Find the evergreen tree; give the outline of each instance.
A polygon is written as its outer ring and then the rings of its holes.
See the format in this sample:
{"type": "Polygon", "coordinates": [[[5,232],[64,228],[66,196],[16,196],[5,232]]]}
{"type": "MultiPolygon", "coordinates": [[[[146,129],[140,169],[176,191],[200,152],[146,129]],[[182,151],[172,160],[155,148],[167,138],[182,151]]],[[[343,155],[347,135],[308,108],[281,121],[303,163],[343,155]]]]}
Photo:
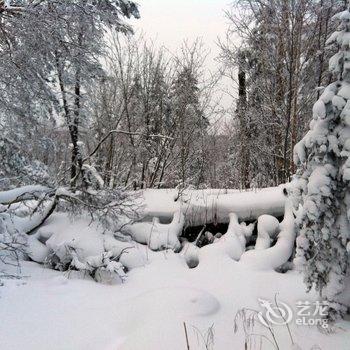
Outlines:
{"type": "MultiPolygon", "coordinates": [[[[201,153],[195,151],[194,144],[199,144],[209,124],[201,108],[199,98],[200,94],[197,77],[195,76],[194,67],[183,66],[178,72],[172,85],[171,101],[172,101],[172,123],[177,126],[179,158],[180,162],[178,166],[178,183],[184,184],[187,183],[198,185],[203,181],[203,167],[205,162],[201,153]]],[[[200,146],[198,149],[202,149],[200,146]]]]}
{"type": "Polygon", "coordinates": [[[340,21],[341,25],[328,40],[327,44],[338,44],[339,50],[330,60],[329,69],[338,79],[334,82],[327,86],[313,107],[313,119],[310,124],[310,129],[301,141],[294,147],[294,160],[298,168],[295,181],[294,192],[297,204],[301,204],[301,208],[298,212],[297,221],[300,231],[297,240],[297,253],[295,261],[304,271],[304,279],[309,291],[313,286],[320,294],[321,298],[329,302],[329,317],[333,319],[345,313],[346,307],[343,303],[343,293],[349,272],[349,258],[346,248],[350,238],[350,192],[349,187],[350,173],[350,27],[350,9],[333,16],[340,21]]]}

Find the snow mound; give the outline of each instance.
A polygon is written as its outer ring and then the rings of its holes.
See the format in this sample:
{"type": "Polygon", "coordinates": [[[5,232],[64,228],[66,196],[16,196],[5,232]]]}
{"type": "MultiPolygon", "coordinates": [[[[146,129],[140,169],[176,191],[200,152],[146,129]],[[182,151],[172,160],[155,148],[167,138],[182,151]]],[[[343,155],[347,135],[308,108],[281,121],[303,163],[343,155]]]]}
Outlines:
{"type": "Polygon", "coordinates": [[[137,243],[147,244],[149,248],[153,250],[168,249],[176,249],[180,248],[180,243],[178,237],[181,235],[184,224],[184,215],[179,211],[174,213],[172,221],[170,224],[164,224],[160,223],[159,218],[154,217],[152,222],[138,222],[131,224],[125,226],[122,230],[124,233],[129,234],[137,243]]]}
{"type": "Polygon", "coordinates": [[[247,251],[241,256],[240,262],[254,269],[263,270],[272,270],[276,269],[285,263],[286,263],[292,254],[296,235],[293,210],[290,200],[287,200],[285,210],[285,214],[284,219],[280,226],[281,231],[278,235],[276,244],[272,247],[262,250],[258,249],[247,251]]]}
{"type": "Polygon", "coordinates": [[[258,218],[258,222],[257,226],[258,234],[257,240],[255,245],[255,249],[266,249],[270,247],[272,239],[276,237],[279,227],[279,221],[274,217],[270,215],[263,215],[258,218]]]}
{"type": "MultiPolygon", "coordinates": [[[[128,322],[130,326],[129,330],[129,334],[118,348],[122,350],[130,350],[159,349],[160,347],[168,349],[173,349],[186,348],[183,324],[185,320],[195,317],[211,317],[220,310],[220,304],[218,300],[214,295],[203,290],[186,286],[170,287],[159,288],[149,291],[129,300],[125,308],[130,309],[128,305],[132,305],[131,312],[129,311],[128,322]],[[171,327],[169,321],[171,319],[171,327]]],[[[124,313],[123,306],[121,312],[124,313]]]]}
{"type": "Polygon", "coordinates": [[[245,250],[246,242],[247,238],[251,236],[254,226],[254,224],[247,225],[244,223],[239,224],[238,217],[235,213],[230,213],[230,221],[227,233],[220,238],[212,244],[205,246],[198,251],[199,259],[200,262],[213,256],[220,256],[224,255],[234,260],[238,261],[245,250]]]}

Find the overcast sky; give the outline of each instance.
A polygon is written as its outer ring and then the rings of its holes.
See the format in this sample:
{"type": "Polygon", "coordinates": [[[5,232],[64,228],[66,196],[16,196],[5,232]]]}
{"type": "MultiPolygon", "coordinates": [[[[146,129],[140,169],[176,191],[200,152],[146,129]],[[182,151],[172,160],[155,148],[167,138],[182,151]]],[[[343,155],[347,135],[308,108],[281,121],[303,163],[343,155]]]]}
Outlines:
{"type": "Polygon", "coordinates": [[[184,39],[188,39],[190,42],[195,40],[197,37],[201,37],[207,48],[211,50],[211,54],[207,66],[214,67],[213,59],[218,53],[218,49],[216,45],[217,37],[224,35],[227,25],[223,12],[233,0],[136,0],[139,5],[141,19],[132,22],[135,29],[143,30],[148,38],[155,39],[158,44],[166,46],[171,52],[175,52],[181,45],[184,39]]]}
{"type": "MultiPolygon", "coordinates": [[[[228,26],[228,22],[225,17],[224,12],[234,0],[135,0],[139,5],[141,18],[130,22],[135,30],[144,32],[146,38],[153,40],[156,44],[160,46],[164,45],[172,53],[176,53],[185,39],[190,43],[201,37],[206,49],[211,51],[205,63],[208,70],[213,71],[217,70],[219,64],[215,60],[219,53],[219,50],[216,44],[219,37],[223,38],[228,26]]],[[[222,78],[219,83],[214,96],[219,99],[222,107],[227,108],[232,105],[232,99],[226,94],[222,92],[228,90],[231,92],[236,90],[229,80],[222,78]]],[[[226,117],[219,119],[219,123],[223,125],[226,117]]],[[[212,121],[216,120],[214,115],[212,121]]]]}

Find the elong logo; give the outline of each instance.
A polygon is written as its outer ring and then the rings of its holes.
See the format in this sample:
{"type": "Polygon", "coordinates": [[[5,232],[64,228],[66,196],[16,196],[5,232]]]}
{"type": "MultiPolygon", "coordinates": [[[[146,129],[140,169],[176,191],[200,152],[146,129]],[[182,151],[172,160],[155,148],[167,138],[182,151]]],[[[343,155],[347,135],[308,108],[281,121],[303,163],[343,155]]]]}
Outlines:
{"type": "MultiPolygon", "coordinates": [[[[317,301],[313,302],[307,301],[299,301],[295,304],[297,309],[295,320],[295,324],[301,326],[301,325],[310,326],[318,325],[324,328],[328,328],[328,321],[327,317],[328,303],[323,301],[317,301]]],[[[259,298],[258,301],[263,310],[258,313],[258,318],[261,324],[267,327],[274,325],[287,325],[292,321],[294,316],[292,308],[284,302],[275,300],[272,302],[265,299],[259,298]]]]}

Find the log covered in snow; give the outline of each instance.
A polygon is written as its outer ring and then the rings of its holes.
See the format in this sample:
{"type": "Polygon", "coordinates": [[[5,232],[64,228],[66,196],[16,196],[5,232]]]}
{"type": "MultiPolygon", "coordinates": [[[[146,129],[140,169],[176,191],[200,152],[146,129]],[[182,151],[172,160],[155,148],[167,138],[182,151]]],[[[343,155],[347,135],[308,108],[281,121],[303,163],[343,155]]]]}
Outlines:
{"type": "Polygon", "coordinates": [[[144,216],[153,217],[157,217],[162,220],[170,222],[172,220],[174,213],[180,210],[185,216],[185,221],[187,225],[195,226],[202,225],[213,222],[224,223],[228,223],[230,218],[230,213],[235,213],[241,221],[249,221],[257,219],[261,215],[266,214],[278,217],[282,217],[284,213],[284,207],[286,198],[283,192],[284,185],[257,190],[240,191],[234,190],[188,190],[179,195],[178,190],[154,190],[150,189],[143,192],[144,216]]]}

